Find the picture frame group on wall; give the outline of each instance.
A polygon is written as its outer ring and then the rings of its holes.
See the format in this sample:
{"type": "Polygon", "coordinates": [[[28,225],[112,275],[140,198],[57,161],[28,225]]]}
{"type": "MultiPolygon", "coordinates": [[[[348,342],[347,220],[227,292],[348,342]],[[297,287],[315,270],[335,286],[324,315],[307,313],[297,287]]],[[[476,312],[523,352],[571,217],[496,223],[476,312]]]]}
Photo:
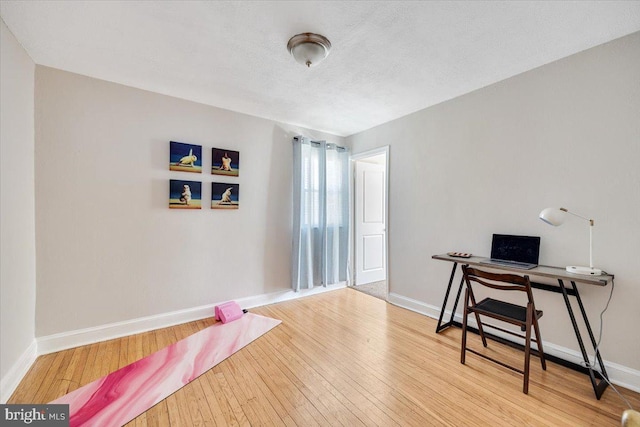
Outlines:
{"type": "MultiPolygon", "coordinates": [[[[203,168],[202,161],[203,146],[174,141],[170,141],[169,167],[170,171],[194,173],[202,173],[203,168]]],[[[178,179],[169,179],[169,209],[202,209],[202,182],[178,179]]],[[[233,150],[216,148],[212,148],[211,174],[233,177],[239,177],[239,166],[240,152],[233,150]]],[[[239,209],[239,184],[235,183],[211,182],[211,209],[239,209]]]]}

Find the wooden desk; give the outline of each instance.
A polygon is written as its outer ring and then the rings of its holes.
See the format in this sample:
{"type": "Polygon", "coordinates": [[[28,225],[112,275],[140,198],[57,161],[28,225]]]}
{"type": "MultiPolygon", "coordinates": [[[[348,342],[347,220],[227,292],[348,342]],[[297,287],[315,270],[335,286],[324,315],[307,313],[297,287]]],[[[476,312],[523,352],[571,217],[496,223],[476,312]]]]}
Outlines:
{"type": "Polygon", "coordinates": [[[452,262],[453,266],[448,285],[436,328],[436,334],[451,326],[462,326],[454,318],[465,279],[461,278],[449,321],[443,324],[442,321],[458,264],[477,266],[481,268],[500,270],[514,274],[527,275],[534,277],[543,277],[557,280],[558,286],[539,283],[531,281],[531,287],[562,294],[586,367],[572,363],[556,357],[548,355],[548,359],[589,375],[596,397],[599,401],[607,386],[608,376],[582,301],[579,294],[576,282],[596,286],[606,286],[615,279],[613,275],[590,276],[569,273],[562,267],[542,266],[527,270],[503,266],[482,264],[487,258],[474,256],[470,258],[453,257],[446,254],[441,255],[433,255],[432,259],[452,262]],[[574,296],[578,304],[582,318],[588,332],[590,340],[594,350],[600,372],[591,367],[584,342],[568,295],[574,296]],[[572,287],[566,287],[564,281],[570,282],[572,287]]]}

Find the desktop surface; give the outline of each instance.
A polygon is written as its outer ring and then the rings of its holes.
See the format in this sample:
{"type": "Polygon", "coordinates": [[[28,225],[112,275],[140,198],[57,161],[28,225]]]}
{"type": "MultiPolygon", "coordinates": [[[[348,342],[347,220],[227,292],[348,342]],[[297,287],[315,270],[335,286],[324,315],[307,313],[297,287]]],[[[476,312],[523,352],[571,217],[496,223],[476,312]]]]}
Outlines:
{"type": "Polygon", "coordinates": [[[447,254],[433,255],[432,259],[441,260],[482,267],[489,269],[505,270],[517,274],[552,278],[590,284],[600,286],[605,286],[614,279],[614,275],[609,275],[593,276],[581,275],[567,272],[565,267],[560,267],[540,265],[531,269],[524,270],[511,267],[492,264],[492,265],[485,264],[489,259],[488,257],[472,256],[468,258],[453,257],[447,254]]]}

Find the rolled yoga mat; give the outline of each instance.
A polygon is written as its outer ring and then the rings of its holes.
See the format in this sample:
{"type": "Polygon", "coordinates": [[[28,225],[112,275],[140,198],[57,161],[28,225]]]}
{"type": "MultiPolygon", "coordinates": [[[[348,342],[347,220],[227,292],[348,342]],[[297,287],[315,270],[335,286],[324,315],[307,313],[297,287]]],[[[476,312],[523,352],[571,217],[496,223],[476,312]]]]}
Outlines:
{"type": "Polygon", "coordinates": [[[49,403],[70,405],[70,426],[122,426],[178,390],[251,342],[281,323],[281,321],[251,313],[247,313],[239,319],[225,324],[219,322],[207,328],[63,396],[49,403]]]}

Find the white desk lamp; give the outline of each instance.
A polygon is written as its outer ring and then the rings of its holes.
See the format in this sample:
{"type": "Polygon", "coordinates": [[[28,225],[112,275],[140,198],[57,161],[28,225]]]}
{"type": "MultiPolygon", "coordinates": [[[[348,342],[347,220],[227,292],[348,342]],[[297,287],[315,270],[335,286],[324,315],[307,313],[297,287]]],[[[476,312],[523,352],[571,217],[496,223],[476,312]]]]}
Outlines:
{"type": "Polygon", "coordinates": [[[563,223],[567,213],[583,219],[589,222],[589,229],[590,239],[589,243],[590,247],[590,267],[580,266],[567,266],[566,270],[572,273],[586,275],[592,275],[596,276],[602,274],[602,270],[593,267],[592,246],[592,231],[594,224],[594,220],[585,217],[569,211],[565,208],[546,208],[540,213],[539,218],[546,223],[557,227],[563,223]]]}

